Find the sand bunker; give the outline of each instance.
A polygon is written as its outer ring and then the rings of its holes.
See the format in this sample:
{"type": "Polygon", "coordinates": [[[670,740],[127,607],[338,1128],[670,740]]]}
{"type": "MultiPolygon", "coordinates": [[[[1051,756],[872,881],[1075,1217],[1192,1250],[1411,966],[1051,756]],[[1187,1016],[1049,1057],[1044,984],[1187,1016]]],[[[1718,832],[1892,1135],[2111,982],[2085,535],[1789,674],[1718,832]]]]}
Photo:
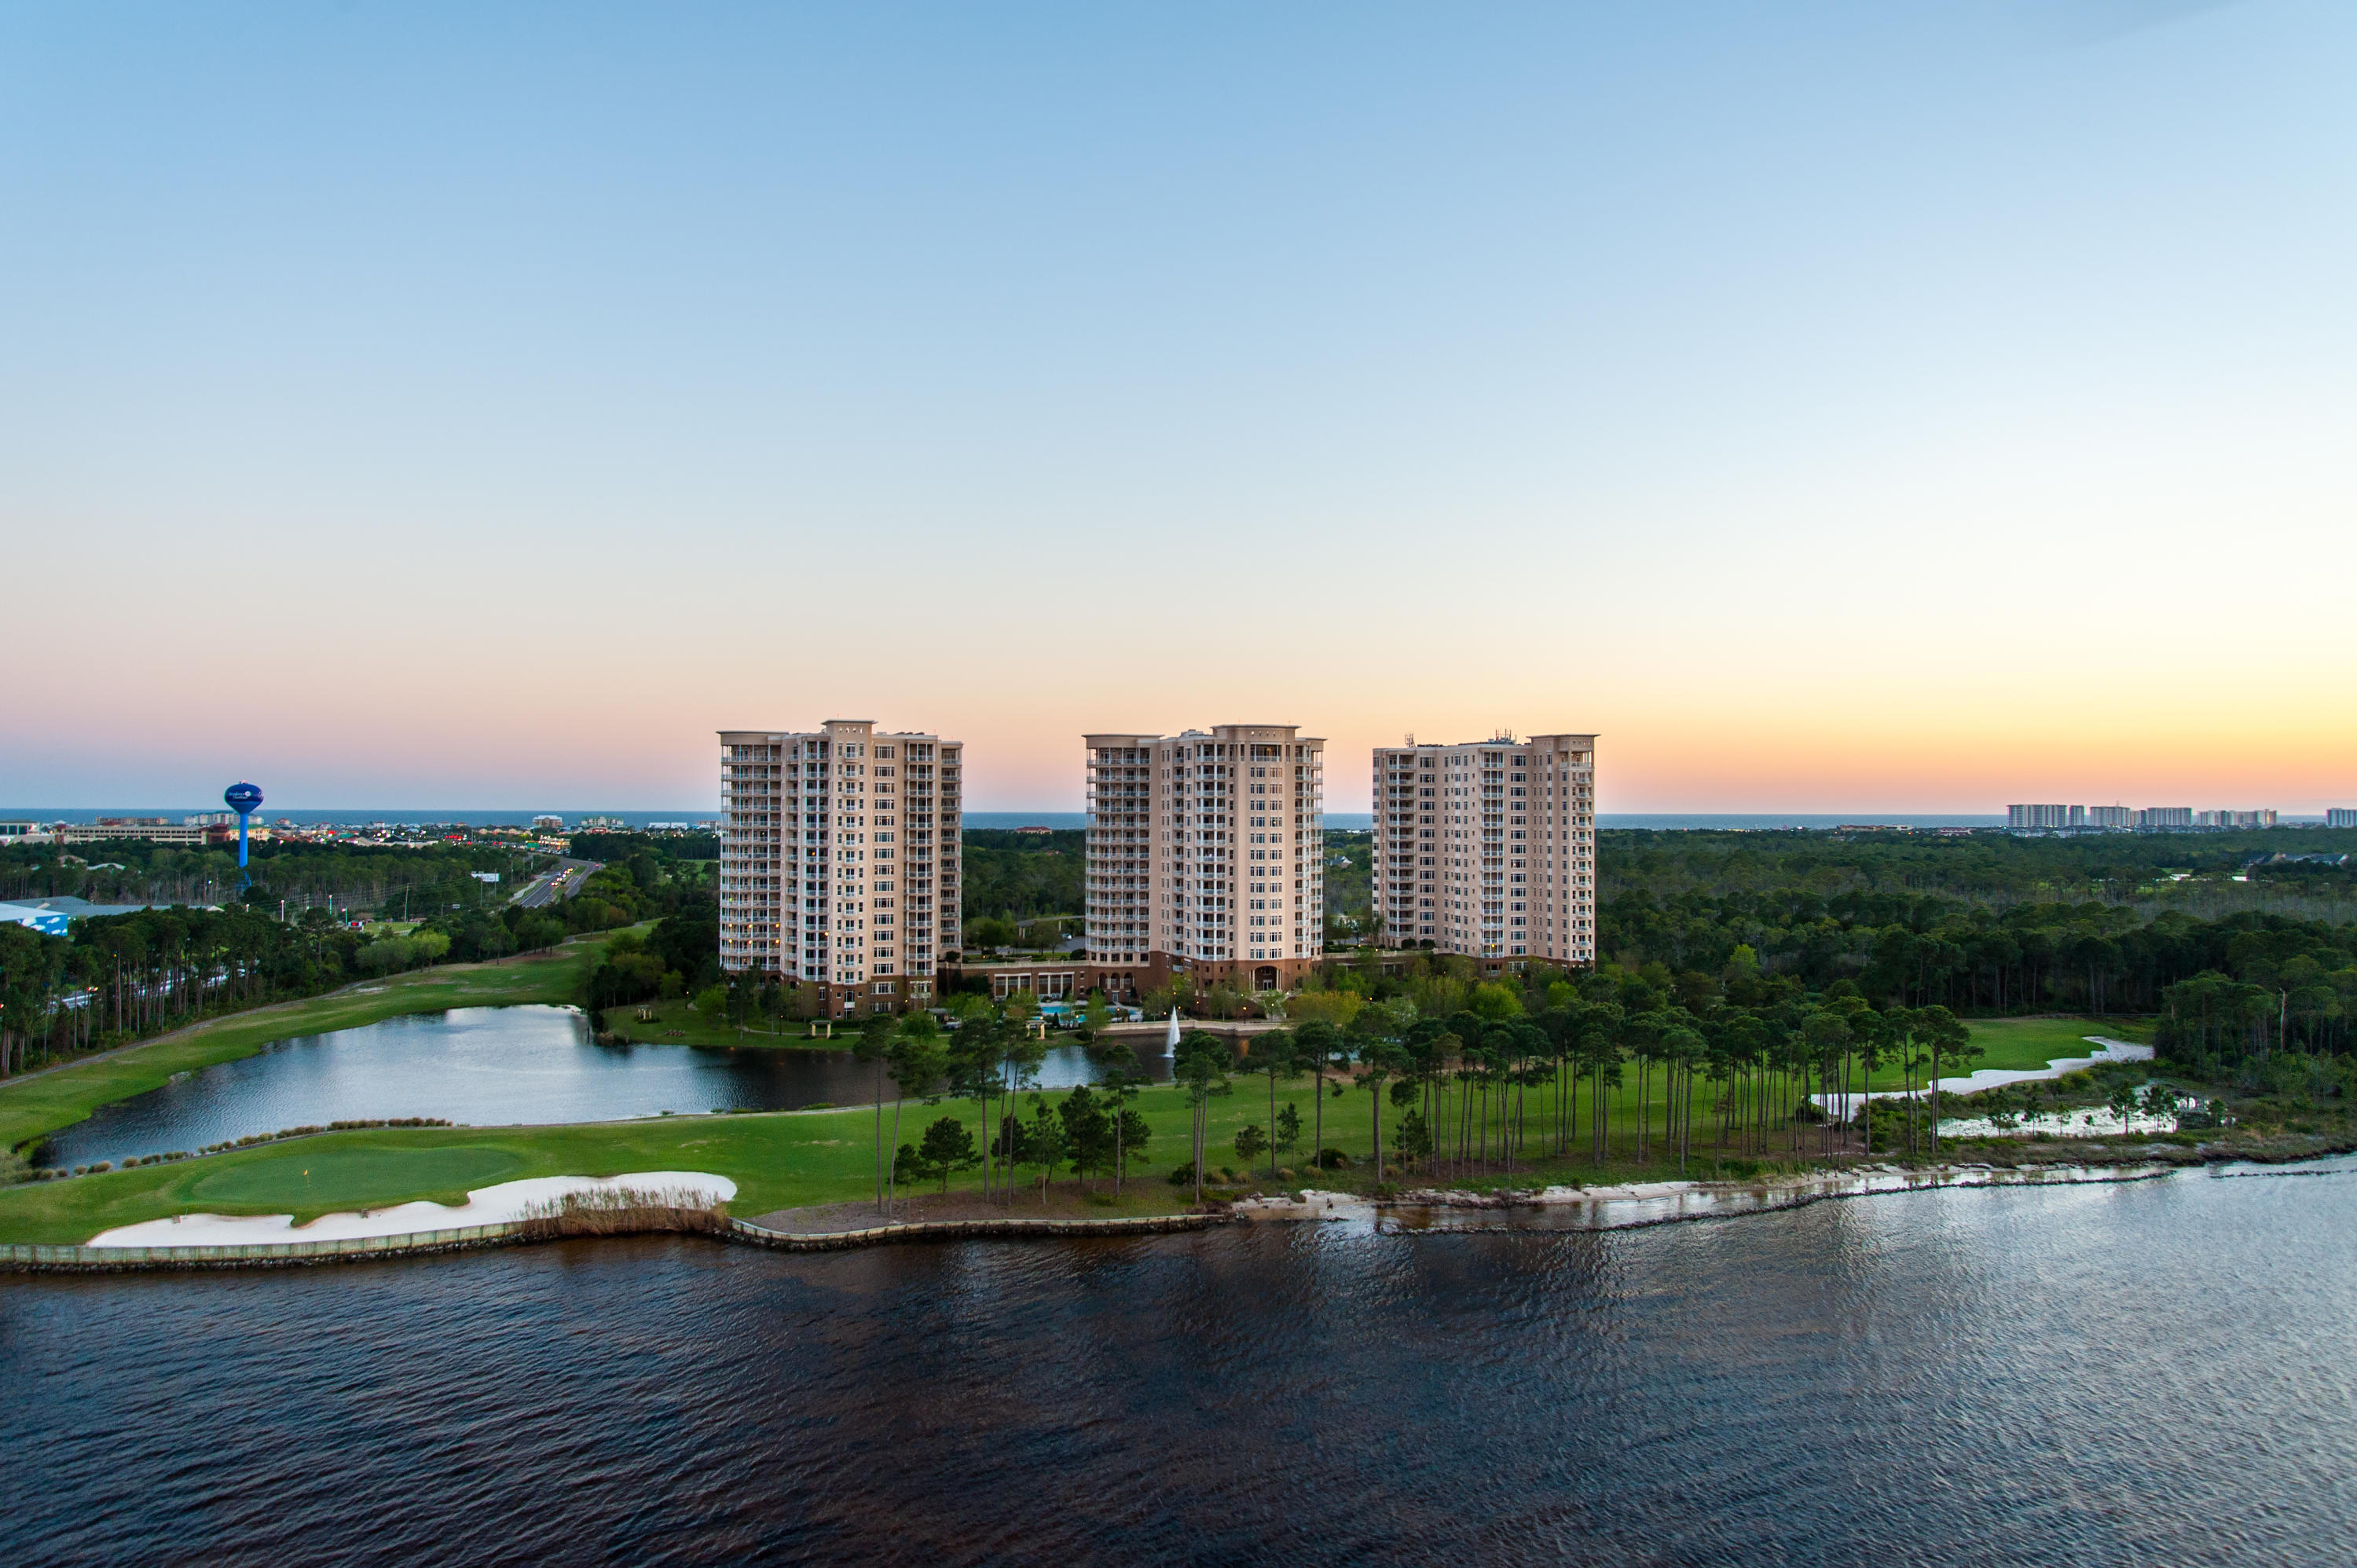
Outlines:
{"type": "MultiPolygon", "coordinates": [[[[2085,1138],[2136,1133],[2173,1133],[2179,1130],[2179,1117],[2174,1113],[2150,1114],[2139,1110],[2123,1117],[2105,1107],[2086,1107],[2060,1112],[2018,1114],[2000,1120],[1993,1117],[1943,1118],[1937,1127],[1942,1138],[1968,1139],[2007,1136],[2027,1137],[2033,1133],[2085,1138]]],[[[2193,1101],[2179,1099],[2179,1108],[2193,1106],[2193,1101]]]]}
{"type": "MultiPolygon", "coordinates": [[[[1982,1069],[1964,1077],[1948,1077],[1937,1080],[1941,1094],[1969,1094],[2026,1081],[2050,1080],[2087,1069],[2098,1063],[2147,1061],[2155,1058],[2155,1047],[2089,1035],[2082,1037],[2102,1048],[2085,1058],[2050,1058],[2044,1069],[1982,1069]]],[[[1910,1090],[1876,1090],[1865,1095],[1815,1094],[1808,1098],[1820,1108],[1846,1121],[1854,1113],[1854,1102],[1859,1100],[1927,1098],[1932,1091],[1928,1087],[1910,1090]]]]}
{"type": "Polygon", "coordinates": [[[531,1206],[555,1203],[569,1194],[621,1189],[647,1194],[676,1207],[690,1201],[705,1207],[735,1197],[737,1184],[723,1176],[692,1172],[644,1172],[597,1178],[566,1176],[517,1180],[469,1191],[468,1203],[454,1207],[421,1200],[378,1209],[328,1213],[297,1229],[289,1215],[237,1216],[195,1213],[128,1225],[102,1232],[87,1244],[92,1247],[221,1246],[398,1236],[524,1219],[531,1206]]]}
{"type": "Polygon", "coordinates": [[[1669,1180],[1580,1187],[1554,1186],[1520,1193],[1410,1192],[1382,1205],[1354,1195],[1318,1191],[1237,1201],[1236,1214],[1252,1219],[1335,1222],[1365,1233],[1398,1234],[1434,1231],[1590,1231],[1643,1228],[1670,1222],[1726,1219],[1792,1208],[1819,1201],[1941,1188],[2133,1182],[2170,1174],[2167,1165],[2037,1167],[2018,1170],[1975,1164],[1914,1169],[1882,1164],[1844,1170],[1790,1174],[1745,1181],[1669,1180]]]}

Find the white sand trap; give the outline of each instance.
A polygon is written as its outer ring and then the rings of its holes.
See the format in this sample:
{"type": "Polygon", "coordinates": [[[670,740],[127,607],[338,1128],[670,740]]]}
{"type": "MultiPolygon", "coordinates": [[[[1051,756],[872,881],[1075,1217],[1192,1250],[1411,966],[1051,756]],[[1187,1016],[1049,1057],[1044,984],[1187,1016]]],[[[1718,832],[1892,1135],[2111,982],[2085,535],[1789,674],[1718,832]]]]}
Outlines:
{"type": "MultiPolygon", "coordinates": [[[[2123,1118],[2105,1107],[2090,1107],[2061,1112],[2018,1115],[2001,1125],[1994,1117],[1943,1118],[1937,1128],[1940,1137],[1971,1139],[2007,1136],[2026,1138],[2038,1132],[2058,1136],[2091,1137],[2138,1133],[2172,1133],[2179,1130],[2179,1117],[2174,1113],[2156,1115],[2136,1111],[2123,1118]]],[[[2179,1107],[2190,1107],[2197,1102],[2180,1098],[2179,1107]]]]}
{"type": "Polygon", "coordinates": [[[87,1244],[92,1247],[129,1247],[243,1245],[396,1236],[522,1219],[530,1205],[552,1203],[570,1193],[618,1189],[644,1193],[676,1206],[705,1206],[734,1198],[737,1184],[722,1176],[691,1172],[644,1172],[597,1178],[566,1176],[517,1180],[469,1191],[468,1203],[454,1207],[421,1200],[380,1209],[328,1213],[297,1229],[289,1214],[235,1217],[199,1212],[133,1224],[101,1232],[87,1244]]]}
{"type": "MultiPolygon", "coordinates": [[[[2085,1058],[2050,1058],[2044,1069],[1982,1069],[1964,1077],[1943,1078],[1937,1081],[1941,1094],[1968,1094],[2025,1081],[2056,1079],[2104,1062],[2147,1061],[2155,1058],[2155,1047],[2089,1035],[2082,1037],[2102,1048],[2085,1058]]],[[[1932,1090],[1926,1088],[1914,1090],[1878,1090],[1864,1095],[1816,1094],[1809,1097],[1813,1103],[1846,1121],[1853,1112],[1854,1100],[1926,1098],[1932,1090]]]]}

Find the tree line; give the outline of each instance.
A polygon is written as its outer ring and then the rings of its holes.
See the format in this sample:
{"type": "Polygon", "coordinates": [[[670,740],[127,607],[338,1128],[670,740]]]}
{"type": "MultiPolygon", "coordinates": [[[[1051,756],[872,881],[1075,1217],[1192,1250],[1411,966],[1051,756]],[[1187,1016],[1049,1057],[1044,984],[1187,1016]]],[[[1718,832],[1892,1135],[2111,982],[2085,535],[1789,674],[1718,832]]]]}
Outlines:
{"type": "Polygon", "coordinates": [[[928,1012],[867,1019],[853,1039],[854,1057],[875,1073],[874,1200],[880,1212],[888,1210],[905,1185],[932,1181],[944,1192],[952,1175],[978,1169],[983,1200],[1007,1203],[1034,1184],[1044,1201],[1050,1176],[1063,1168],[1082,1179],[1110,1177],[1117,1194],[1133,1168],[1151,1151],[1152,1129],[1133,1104],[1145,1081],[1127,1046],[1094,1036],[1086,1042],[1100,1079],[1052,1100],[1037,1083],[1049,1044],[1028,1029],[1021,1005],[1002,1006],[967,993],[949,999],[955,1027],[945,1028],[928,1012]],[[959,1116],[937,1116],[913,1139],[901,1138],[908,1101],[932,1108],[946,1101],[968,1101],[989,1136],[979,1138],[959,1116]]]}
{"type": "Polygon", "coordinates": [[[505,886],[529,872],[534,854],[496,845],[371,846],[267,841],[252,845],[247,878],[242,881],[232,850],[161,844],[140,839],[119,839],[76,846],[14,844],[0,850],[0,899],[78,897],[98,904],[221,905],[241,901],[274,908],[283,900],[299,907],[330,904],[356,911],[377,911],[390,905],[398,918],[405,900],[416,916],[453,903],[468,907],[500,897],[499,890],[474,880],[476,872],[498,873],[505,886]]]}
{"type": "Polygon", "coordinates": [[[358,933],[334,927],[322,908],[311,918],[285,924],[256,908],[232,907],[216,909],[181,908],[77,920],[64,937],[42,934],[22,925],[0,924],[0,1078],[65,1054],[99,1049],[177,1027],[204,1016],[317,993],[363,972],[361,960],[372,945],[358,933]]]}
{"type": "Polygon", "coordinates": [[[1278,1152],[1299,1134],[1278,1115],[1277,1083],[1308,1075],[1313,1090],[1312,1163],[1334,1164],[1322,1127],[1329,1080],[1363,1091],[1376,1178],[1394,1165],[1449,1174],[1512,1172],[1534,1160],[1585,1157],[1601,1167],[1611,1158],[1616,1114],[1631,1118],[1620,1140],[1641,1164],[1687,1160],[1696,1126],[1710,1129],[1714,1147],[1747,1154],[1873,1152],[1876,1132],[1860,1119],[1816,1112],[1812,1096],[1831,1096],[1837,1109],[1856,1104],[1876,1070],[1900,1067],[1904,1086],[1933,1089],[1928,1105],[1901,1107],[1893,1134],[1911,1152],[1930,1144],[1939,1112],[1935,1083],[1979,1054],[1964,1024],[1944,1007],[1876,1006],[1846,981],[1817,994],[1763,974],[1747,951],[1731,960],[1723,994],[1694,1008],[1654,978],[1617,969],[1569,975],[1541,969],[1503,981],[1403,987],[1385,999],[1346,988],[1295,1001],[1300,1023],[1254,1036],[1240,1060],[1225,1040],[1204,1032],[1182,1039],[1176,1076],[1196,1111],[1195,1181],[1201,1183],[1204,1108],[1240,1072],[1265,1079],[1270,1129],[1248,1125],[1236,1145],[1240,1157],[1266,1153],[1274,1180],[1278,1152]]]}
{"type": "Polygon", "coordinates": [[[1622,892],[1599,908],[1599,946],[1623,964],[1663,964],[1684,994],[1706,997],[1717,983],[1712,978],[1738,948],[1749,948],[1765,969],[1818,989],[1846,979],[1869,996],[1913,1005],[1938,1004],[1969,1015],[1998,1015],[2058,1011],[2147,1014],[2163,1011],[2171,987],[2206,972],[2265,987],[2273,985],[2294,959],[2307,960],[2285,987],[2301,993],[2296,1006],[2305,1036],[2346,1043],[2348,1004],[2357,998],[2357,926],[2246,910],[2206,921],[2173,908],[2148,919],[2134,908],[2107,904],[2018,904],[2003,910],[1932,895],[1851,890],[1825,896],[1788,888],[1770,892],[1684,893],[1664,901],[1641,891],[1622,892]]]}
{"type": "Polygon", "coordinates": [[[2238,911],[2315,914],[2319,902],[2346,913],[2357,901],[2357,867],[2274,862],[2276,854],[2357,854],[2357,831],[2304,827],[2195,833],[2106,833],[2061,838],[2017,837],[1996,829],[1957,836],[1891,832],[1659,832],[1608,829],[1598,832],[1598,890],[1604,903],[1637,892],[1664,905],[1684,895],[1770,894],[1929,896],[2003,910],[2020,904],[2072,905],[2090,902],[2134,906],[2149,917],[2173,908],[2203,919],[2238,911]]]}

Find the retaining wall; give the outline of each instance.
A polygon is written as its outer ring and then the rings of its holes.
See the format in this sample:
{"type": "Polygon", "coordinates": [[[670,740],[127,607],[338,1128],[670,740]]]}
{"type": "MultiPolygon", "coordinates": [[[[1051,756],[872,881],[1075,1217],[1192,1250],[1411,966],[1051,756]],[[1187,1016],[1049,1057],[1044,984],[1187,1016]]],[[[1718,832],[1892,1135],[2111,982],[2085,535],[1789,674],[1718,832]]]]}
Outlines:
{"type": "Polygon", "coordinates": [[[444,1252],[501,1245],[526,1239],[527,1221],[512,1221],[393,1236],[232,1245],[98,1248],[76,1245],[0,1244],[0,1268],[28,1272],[130,1272],[146,1270],[288,1266],[389,1255],[444,1252]]]}
{"type": "MultiPolygon", "coordinates": [[[[394,1236],[235,1245],[98,1248],[77,1245],[0,1244],[0,1271],[33,1273],[98,1273],[281,1267],[475,1250],[551,1238],[545,1222],[520,1220],[394,1236]]],[[[918,1222],[807,1235],[783,1233],[732,1219],[712,1233],[724,1240],[787,1251],[823,1251],[912,1240],[1164,1233],[1201,1230],[1227,1219],[1225,1215],[1180,1215],[1091,1219],[996,1219],[918,1222]]]]}
{"type": "Polygon", "coordinates": [[[1069,1219],[1021,1219],[920,1221],[878,1226],[854,1230],[796,1235],[767,1230],[744,1220],[729,1219],[725,1234],[731,1240],[780,1251],[829,1251],[902,1241],[1022,1237],[1041,1238],[1166,1233],[1200,1230],[1230,1220],[1229,1215],[1180,1215],[1069,1219]]]}

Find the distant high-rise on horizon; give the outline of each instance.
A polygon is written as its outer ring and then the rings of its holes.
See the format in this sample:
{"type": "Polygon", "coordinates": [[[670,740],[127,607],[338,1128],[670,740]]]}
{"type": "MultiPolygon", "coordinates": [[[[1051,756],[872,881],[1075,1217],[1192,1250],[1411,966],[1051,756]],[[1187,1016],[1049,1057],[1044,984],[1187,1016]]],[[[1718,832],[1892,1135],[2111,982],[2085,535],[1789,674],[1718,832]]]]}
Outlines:
{"type": "Polygon", "coordinates": [[[2275,809],[2198,811],[2189,806],[2139,808],[2046,804],[2012,804],[2007,807],[2008,831],[2037,836],[2050,832],[2271,828],[2278,825],[2279,814],[2275,809]]]}
{"type": "Polygon", "coordinates": [[[881,732],[872,721],[837,719],[813,732],[723,731],[719,962],[725,973],[757,972],[818,988],[819,1009],[828,1017],[888,1011],[931,1001],[938,959],[958,942],[962,853],[959,830],[962,744],[930,734],[881,732]]]}
{"type": "Polygon", "coordinates": [[[1557,734],[1458,744],[1377,748],[1373,755],[1375,908],[1389,940],[1399,946],[1429,944],[1437,951],[1507,961],[1538,959],[1581,967],[1595,962],[1594,734],[1557,734]]]}
{"type": "Polygon", "coordinates": [[[1153,989],[1182,972],[1201,985],[1226,984],[1248,991],[1289,989],[1318,962],[1323,945],[1323,739],[1302,736],[1297,725],[1228,725],[1171,736],[1124,732],[1089,735],[1085,890],[1087,952],[1097,966],[1139,966],[1124,990],[1153,989]]]}

